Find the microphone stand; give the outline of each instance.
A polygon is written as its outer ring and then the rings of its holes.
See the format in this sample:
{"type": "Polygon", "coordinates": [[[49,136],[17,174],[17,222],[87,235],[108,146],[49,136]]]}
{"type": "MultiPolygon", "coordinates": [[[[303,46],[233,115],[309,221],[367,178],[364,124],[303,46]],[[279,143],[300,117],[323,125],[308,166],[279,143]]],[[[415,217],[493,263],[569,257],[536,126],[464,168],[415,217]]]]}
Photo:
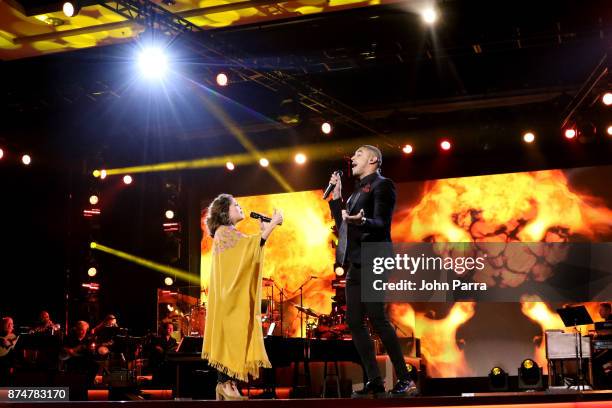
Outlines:
{"type": "MultiPolygon", "coordinates": [[[[316,279],[317,277],[310,276],[298,289],[300,292],[300,306],[303,310],[303,288],[307,283],[313,279],[316,279]]],[[[300,337],[304,339],[303,330],[303,314],[304,314],[300,309],[300,337]]]]}
{"type": "Polygon", "coordinates": [[[273,285],[274,287],[275,285],[279,292],[279,303],[280,323],[281,335],[283,338],[287,336],[285,336],[285,332],[283,326],[283,316],[284,312],[283,308],[284,302],[284,290],[280,287],[277,285],[275,281],[273,281],[273,285]]]}

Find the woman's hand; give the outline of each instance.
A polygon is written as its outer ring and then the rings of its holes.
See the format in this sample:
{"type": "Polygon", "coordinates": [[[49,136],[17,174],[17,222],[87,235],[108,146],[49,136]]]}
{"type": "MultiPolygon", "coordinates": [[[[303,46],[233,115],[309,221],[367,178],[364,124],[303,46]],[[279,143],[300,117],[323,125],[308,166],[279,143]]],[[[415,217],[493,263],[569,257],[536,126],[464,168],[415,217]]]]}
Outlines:
{"type": "Polygon", "coordinates": [[[276,226],[282,224],[283,220],[283,215],[282,210],[280,210],[274,209],[274,212],[271,218],[271,224],[275,225],[276,226]]]}
{"type": "Polygon", "coordinates": [[[265,241],[269,237],[270,233],[279,225],[283,222],[283,214],[281,210],[274,209],[274,212],[269,223],[265,222],[260,222],[260,226],[262,234],[262,237],[265,241]]]}
{"type": "Polygon", "coordinates": [[[262,221],[263,220],[259,219],[260,231],[261,232],[265,231],[266,227],[267,229],[270,223],[262,221]]]}

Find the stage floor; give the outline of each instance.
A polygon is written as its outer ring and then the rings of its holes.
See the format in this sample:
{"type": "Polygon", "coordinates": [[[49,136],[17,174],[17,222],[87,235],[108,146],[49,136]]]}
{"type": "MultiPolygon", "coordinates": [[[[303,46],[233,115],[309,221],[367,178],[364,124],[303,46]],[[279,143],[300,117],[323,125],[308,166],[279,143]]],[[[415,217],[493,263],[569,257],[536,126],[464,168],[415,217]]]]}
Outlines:
{"type": "Polygon", "coordinates": [[[514,408],[612,408],[612,391],[589,391],[581,393],[557,393],[553,394],[545,392],[495,393],[480,394],[458,397],[423,397],[401,398],[371,399],[290,399],[235,401],[181,400],[150,400],[116,401],[63,402],[59,403],[47,402],[25,403],[4,403],[3,406],[13,406],[20,408],[40,408],[44,406],[69,406],[74,408],[95,406],[102,407],[120,406],[124,408],[131,406],[138,408],[173,406],[184,408],[220,407],[225,406],[231,407],[244,406],[255,408],[322,408],[355,407],[359,408],[392,407],[409,407],[413,408],[424,407],[468,407],[491,408],[499,407],[514,408]]]}

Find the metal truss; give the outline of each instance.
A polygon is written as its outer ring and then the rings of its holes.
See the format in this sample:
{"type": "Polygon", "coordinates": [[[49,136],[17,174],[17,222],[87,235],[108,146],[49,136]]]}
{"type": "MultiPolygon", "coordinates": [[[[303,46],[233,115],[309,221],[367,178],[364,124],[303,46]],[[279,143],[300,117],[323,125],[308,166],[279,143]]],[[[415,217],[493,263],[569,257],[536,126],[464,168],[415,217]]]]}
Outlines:
{"type": "Polygon", "coordinates": [[[173,36],[177,39],[186,41],[192,50],[205,57],[214,60],[216,64],[222,63],[235,75],[245,80],[253,82],[275,92],[290,90],[296,94],[301,105],[312,111],[329,119],[342,120],[348,124],[373,134],[379,134],[367,122],[360,112],[307,83],[302,79],[277,69],[265,70],[257,65],[257,59],[223,43],[214,34],[195,25],[183,18],[148,0],[116,0],[108,2],[98,0],[98,4],[124,17],[151,29],[173,36]],[[229,57],[229,55],[241,55],[241,57],[229,57]]]}

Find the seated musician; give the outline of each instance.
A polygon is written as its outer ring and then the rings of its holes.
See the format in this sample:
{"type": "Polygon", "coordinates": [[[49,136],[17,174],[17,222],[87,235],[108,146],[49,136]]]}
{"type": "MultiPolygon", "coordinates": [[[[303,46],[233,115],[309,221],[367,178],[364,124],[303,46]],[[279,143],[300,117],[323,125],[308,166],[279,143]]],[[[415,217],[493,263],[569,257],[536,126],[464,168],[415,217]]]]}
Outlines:
{"type": "Polygon", "coordinates": [[[95,345],[88,335],[89,325],[86,321],[78,321],[73,328],[71,333],[65,340],[63,347],[62,359],[66,360],[66,372],[73,373],[84,374],[87,379],[88,385],[93,385],[95,377],[98,371],[98,365],[94,358],[95,345]]]}
{"type": "Polygon", "coordinates": [[[18,338],[14,332],[14,325],[12,317],[4,317],[2,320],[0,330],[0,385],[8,385],[10,377],[13,373],[15,360],[15,356],[13,349],[17,342],[18,338]]]}
{"type": "Polygon", "coordinates": [[[163,368],[167,352],[176,351],[177,345],[177,340],[171,335],[174,331],[174,325],[170,322],[166,322],[161,325],[160,330],[160,335],[153,338],[151,340],[149,352],[149,368],[151,369],[155,382],[160,383],[165,383],[166,381],[171,379],[171,376],[164,376],[163,368]]]}
{"type": "Polygon", "coordinates": [[[39,316],[39,322],[30,330],[29,334],[45,334],[52,335],[60,329],[60,325],[55,323],[51,320],[49,312],[43,310],[39,316]]]}
{"type": "Polygon", "coordinates": [[[98,355],[103,357],[108,355],[110,352],[114,341],[114,337],[119,334],[119,328],[115,315],[110,314],[105,317],[103,321],[94,328],[93,328],[91,332],[94,337],[97,347],[96,351],[98,355]]]}

